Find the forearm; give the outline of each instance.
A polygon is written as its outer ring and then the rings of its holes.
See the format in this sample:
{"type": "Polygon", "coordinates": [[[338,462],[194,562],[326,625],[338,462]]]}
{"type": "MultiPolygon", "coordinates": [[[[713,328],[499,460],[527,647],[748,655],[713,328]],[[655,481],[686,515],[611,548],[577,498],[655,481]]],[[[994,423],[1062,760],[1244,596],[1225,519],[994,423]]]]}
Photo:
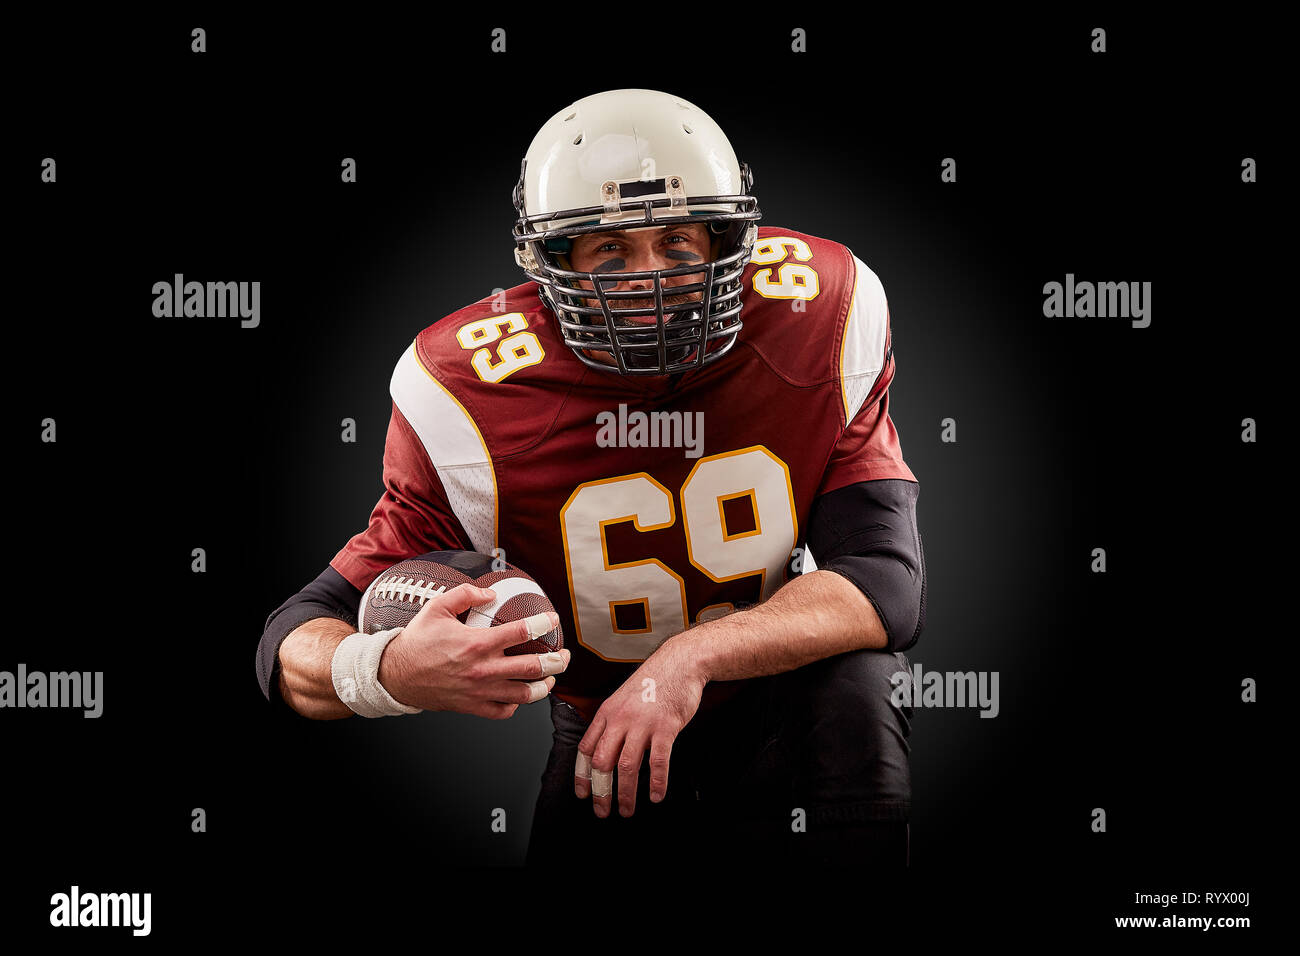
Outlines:
{"type": "Polygon", "coordinates": [[[304,622],[286,637],[279,650],[280,671],[279,690],[286,704],[302,716],[314,719],[334,719],[351,716],[353,711],[340,700],[334,688],[331,667],[335,649],[344,639],[356,631],[346,622],[337,618],[321,617],[304,622]]]}
{"type": "Polygon", "coordinates": [[[854,584],[834,572],[819,570],[794,578],[781,587],[767,602],[696,626],[669,639],[659,650],[665,653],[678,653],[698,667],[706,680],[739,680],[785,672],[834,655],[860,649],[887,647],[886,632],[871,602],[854,584]]]}

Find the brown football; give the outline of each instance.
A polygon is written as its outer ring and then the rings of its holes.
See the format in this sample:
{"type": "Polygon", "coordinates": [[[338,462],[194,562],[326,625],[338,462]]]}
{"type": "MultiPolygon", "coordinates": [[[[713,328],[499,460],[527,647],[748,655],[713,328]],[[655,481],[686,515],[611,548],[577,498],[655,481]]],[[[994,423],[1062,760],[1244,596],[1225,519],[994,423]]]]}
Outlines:
{"type": "MultiPolygon", "coordinates": [[[[358,630],[363,633],[373,633],[408,624],[429,598],[465,583],[492,589],[496,595],[495,601],[472,608],[459,616],[460,621],[474,627],[487,627],[516,620],[555,609],[536,582],[526,572],[490,555],[464,551],[437,551],[401,561],[380,574],[361,596],[358,630]]],[[[563,647],[562,628],[558,627],[533,641],[527,641],[506,648],[506,655],[557,651],[563,647]]]]}

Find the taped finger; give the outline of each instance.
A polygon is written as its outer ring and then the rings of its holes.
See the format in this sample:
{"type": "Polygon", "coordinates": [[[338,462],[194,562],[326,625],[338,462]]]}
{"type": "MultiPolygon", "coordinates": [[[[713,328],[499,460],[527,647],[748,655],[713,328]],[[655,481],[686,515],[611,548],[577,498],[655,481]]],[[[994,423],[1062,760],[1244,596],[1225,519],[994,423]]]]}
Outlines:
{"type": "Polygon", "coordinates": [[[561,652],[550,652],[538,655],[541,665],[542,677],[552,676],[563,672],[567,666],[565,658],[561,652]]]}
{"type": "Polygon", "coordinates": [[[528,639],[533,640],[547,634],[558,625],[558,615],[553,612],[542,612],[523,619],[526,634],[528,639]]]}

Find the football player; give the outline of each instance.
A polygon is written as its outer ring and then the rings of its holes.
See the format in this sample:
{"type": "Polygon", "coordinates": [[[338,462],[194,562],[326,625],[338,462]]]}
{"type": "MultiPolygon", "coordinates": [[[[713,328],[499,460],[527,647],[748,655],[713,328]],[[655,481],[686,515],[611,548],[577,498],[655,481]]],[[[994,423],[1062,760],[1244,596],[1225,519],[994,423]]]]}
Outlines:
{"type": "Polygon", "coordinates": [[[916,518],[917,480],[903,459],[887,403],[895,367],[885,293],[874,272],[843,244],[760,222],[752,175],[710,116],[680,97],[647,90],[616,90],[579,99],[544,124],[526,154],[514,194],[516,259],[529,280],[432,323],[403,351],[392,377],[383,493],[366,528],[345,545],[317,579],[270,615],[259,652],[259,676],[266,696],[317,719],[377,711],[341,701],[330,670],[342,642],[353,635],[359,594],[392,563],[426,551],[456,549],[499,555],[533,575],[556,605],[568,646],[561,654],[502,658],[501,648],[522,638],[514,629],[494,641],[456,621],[456,614],[492,595],[467,585],[427,604],[411,625],[370,654],[383,714],[443,709],[503,718],[549,692],[554,739],[536,810],[528,861],[544,863],[583,849],[654,855],[707,842],[736,856],[787,854],[816,862],[907,861],[909,712],[889,702],[925,618],[925,571],[916,518]]]}

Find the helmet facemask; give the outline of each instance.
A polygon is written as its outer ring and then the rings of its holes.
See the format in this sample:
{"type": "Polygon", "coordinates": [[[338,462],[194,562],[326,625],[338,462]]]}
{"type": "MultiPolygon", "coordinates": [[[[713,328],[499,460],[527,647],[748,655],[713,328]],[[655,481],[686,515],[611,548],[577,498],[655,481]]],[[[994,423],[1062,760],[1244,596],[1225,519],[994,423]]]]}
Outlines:
{"type": "Polygon", "coordinates": [[[604,183],[601,190],[602,205],[529,215],[523,201],[526,160],[514,198],[519,217],[514,229],[517,262],[540,287],[540,295],[555,314],[564,341],[585,365],[597,369],[644,376],[676,374],[716,362],[731,349],[741,328],[741,275],[751,255],[761,214],[750,192],[752,177],[747,166],[741,165],[742,195],[688,197],[680,177],[604,183]],[[581,272],[569,268],[568,254],[575,236],[641,228],[706,223],[717,250],[714,260],[649,271],[581,272]],[[648,283],[649,288],[617,290],[611,287],[628,282],[648,283]],[[635,299],[653,299],[653,305],[633,307],[620,304],[635,299]],[[669,287],[664,280],[689,275],[688,283],[669,287]],[[612,364],[591,357],[587,351],[609,355],[612,364]],[[654,317],[654,324],[629,321],[634,317],[654,317]]]}

